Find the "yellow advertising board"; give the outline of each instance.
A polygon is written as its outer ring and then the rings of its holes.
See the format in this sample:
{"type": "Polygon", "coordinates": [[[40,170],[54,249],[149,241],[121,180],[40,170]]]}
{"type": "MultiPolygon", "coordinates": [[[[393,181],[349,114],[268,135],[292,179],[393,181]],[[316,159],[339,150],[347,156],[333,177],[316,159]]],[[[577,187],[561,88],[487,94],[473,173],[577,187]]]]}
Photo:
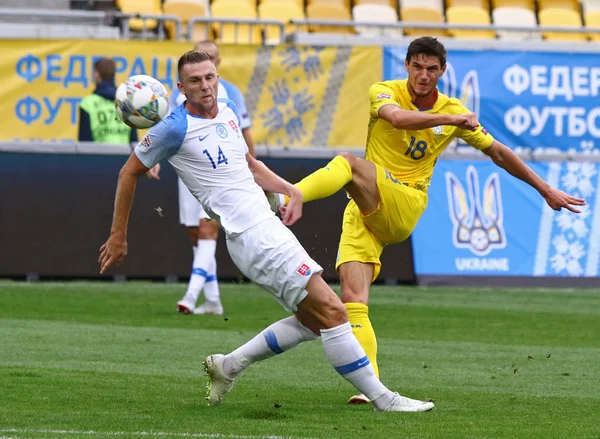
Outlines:
{"type": "MultiPolygon", "coordinates": [[[[367,47],[255,46],[225,45],[221,47],[222,64],[219,70],[221,76],[239,87],[245,97],[252,123],[253,136],[257,144],[284,147],[321,146],[363,146],[365,141],[368,119],[368,87],[382,78],[382,54],[380,48],[367,47]]],[[[161,81],[170,92],[177,85],[177,61],[180,55],[192,48],[189,44],[172,42],[93,41],[4,41],[0,61],[0,74],[5,84],[0,90],[0,141],[40,141],[71,142],[77,140],[79,101],[94,91],[93,64],[100,57],[112,57],[117,63],[117,84],[133,74],[147,74],[161,81]]]]}

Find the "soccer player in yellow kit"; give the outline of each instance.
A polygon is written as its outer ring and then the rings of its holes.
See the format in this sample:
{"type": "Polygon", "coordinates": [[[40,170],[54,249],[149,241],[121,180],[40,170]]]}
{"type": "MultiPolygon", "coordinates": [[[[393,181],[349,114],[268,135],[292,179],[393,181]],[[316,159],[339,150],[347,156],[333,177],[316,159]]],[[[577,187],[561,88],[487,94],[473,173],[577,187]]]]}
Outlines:
{"type": "MultiPolygon", "coordinates": [[[[437,157],[453,139],[460,137],[489,156],[494,163],[535,188],[554,210],[567,209],[578,212],[573,206],[583,206],[585,201],[550,187],[507,147],[493,138],[478,122],[476,115],[463,106],[459,100],[440,93],[436,87],[446,68],[446,48],[434,38],[423,37],[415,40],[409,45],[405,62],[408,79],[376,83],[369,88],[370,116],[366,146],[366,159],[358,158],[348,153],[339,154],[324,168],[319,169],[296,184],[302,193],[304,202],[327,197],[344,188],[351,198],[345,210],[336,268],[341,280],[342,298],[355,334],[378,375],[376,337],[368,315],[368,300],[370,284],[377,278],[381,265],[380,256],[385,246],[403,241],[410,236],[426,207],[428,199],[427,192],[437,157]]],[[[349,403],[369,403],[368,399],[361,394],[350,398],[349,403]]]]}

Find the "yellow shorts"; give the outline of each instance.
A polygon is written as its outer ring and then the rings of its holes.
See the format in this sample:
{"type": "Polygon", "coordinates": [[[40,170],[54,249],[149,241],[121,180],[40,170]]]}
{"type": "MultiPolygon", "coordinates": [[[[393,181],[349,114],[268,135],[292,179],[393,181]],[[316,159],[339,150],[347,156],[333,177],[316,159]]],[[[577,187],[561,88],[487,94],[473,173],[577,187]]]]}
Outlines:
{"type": "Polygon", "coordinates": [[[336,271],[342,263],[354,261],[374,264],[373,282],[377,277],[381,267],[380,257],[383,249],[386,245],[402,242],[408,238],[416,226],[427,205],[427,194],[404,184],[393,177],[387,170],[376,164],[377,176],[377,184],[380,200],[378,207],[375,211],[363,216],[354,200],[350,201],[345,209],[341,236],[336,264],[336,271]]]}

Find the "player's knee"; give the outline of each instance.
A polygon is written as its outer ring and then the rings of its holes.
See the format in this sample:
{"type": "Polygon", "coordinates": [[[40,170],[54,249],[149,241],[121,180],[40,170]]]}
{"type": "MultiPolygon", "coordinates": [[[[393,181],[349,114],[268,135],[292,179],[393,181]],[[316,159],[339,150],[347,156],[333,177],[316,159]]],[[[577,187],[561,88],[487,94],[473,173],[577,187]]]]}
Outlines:
{"type": "Polygon", "coordinates": [[[351,167],[352,168],[353,168],[356,162],[356,157],[351,154],[351,153],[346,152],[342,152],[338,154],[340,156],[347,160],[351,167]]]}
{"type": "Polygon", "coordinates": [[[210,221],[205,219],[201,219],[198,231],[198,239],[216,240],[218,238],[219,224],[217,221],[210,221]]]}
{"type": "Polygon", "coordinates": [[[348,317],[346,308],[340,300],[335,301],[330,301],[325,308],[323,313],[325,317],[325,321],[326,325],[330,328],[338,326],[348,322],[348,317]]]}

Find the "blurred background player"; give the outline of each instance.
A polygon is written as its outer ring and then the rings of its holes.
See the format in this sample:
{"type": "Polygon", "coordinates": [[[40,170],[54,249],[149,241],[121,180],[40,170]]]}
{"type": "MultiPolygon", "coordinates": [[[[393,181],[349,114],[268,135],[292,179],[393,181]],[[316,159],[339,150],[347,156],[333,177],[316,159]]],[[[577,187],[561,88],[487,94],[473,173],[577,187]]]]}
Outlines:
{"type": "MultiPolygon", "coordinates": [[[[463,106],[460,101],[438,92],[437,83],[446,70],[446,49],[437,39],[429,37],[415,39],[408,47],[405,63],[408,79],[387,81],[374,84],[369,88],[370,116],[365,159],[355,157],[348,153],[341,153],[325,166],[296,184],[302,193],[305,202],[327,197],[344,188],[351,198],[345,210],[336,266],[340,276],[342,295],[354,333],[366,353],[378,376],[376,337],[368,313],[368,301],[370,285],[377,277],[381,267],[380,256],[386,245],[402,242],[411,235],[427,205],[427,192],[437,157],[457,136],[490,157],[496,165],[535,188],[554,210],[565,208],[578,213],[571,205],[582,206],[585,201],[552,188],[507,147],[493,138],[478,122],[476,115],[463,106]]],[[[363,394],[351,397],[349,403],[369,403],[363,394]]],[[[271,203],[281,199],[270,195],[271,203]]]]}
{"type": "MultiPolygon", "coordinates": [[[[193,265],[188,288],[183,298],[177,304],[177,311],[187,314],[223,314],[223,308],[221,303],[217,275],[217,264],[215,254],[220,224],[216,221],[210,220],[200,204],[179,178],[178,181],[178,195],[180,215],[180,223],[186,226],[188,235],[193,243],[194,255],[193,265]],[[204,290],[205,302],[197,308],[196,304],[202,289],[204,290]]],[[[254,157],[254,146],[250,130],[251,124],[244,98],[240,90],[228,81],[219,78],[218,89],[218,97],[232,100],[235,104],[240,115],[240,127],[250,153],[254,157]]],[[[207,53],[218,70],[221,62],[220,53],[217,44],[211,41],[201,41],[195,45],[194,50],[207,53]]],[[[186,97],[176,89],[172,93],[169,107],[171,111],[185,102],[186,97]]]]}
{"type": "Polygon", "coordinates": [[[96,87],[92,94],[81,100],[79,112],[78,140],[112,144],[128,144],[138,141],[137,130],[126,125],[116,115],[114,102],[116,91],[115,77],[116,65],[115,61],[109,58],[101,58],[94,63],[93,79],[96,87]]]}

